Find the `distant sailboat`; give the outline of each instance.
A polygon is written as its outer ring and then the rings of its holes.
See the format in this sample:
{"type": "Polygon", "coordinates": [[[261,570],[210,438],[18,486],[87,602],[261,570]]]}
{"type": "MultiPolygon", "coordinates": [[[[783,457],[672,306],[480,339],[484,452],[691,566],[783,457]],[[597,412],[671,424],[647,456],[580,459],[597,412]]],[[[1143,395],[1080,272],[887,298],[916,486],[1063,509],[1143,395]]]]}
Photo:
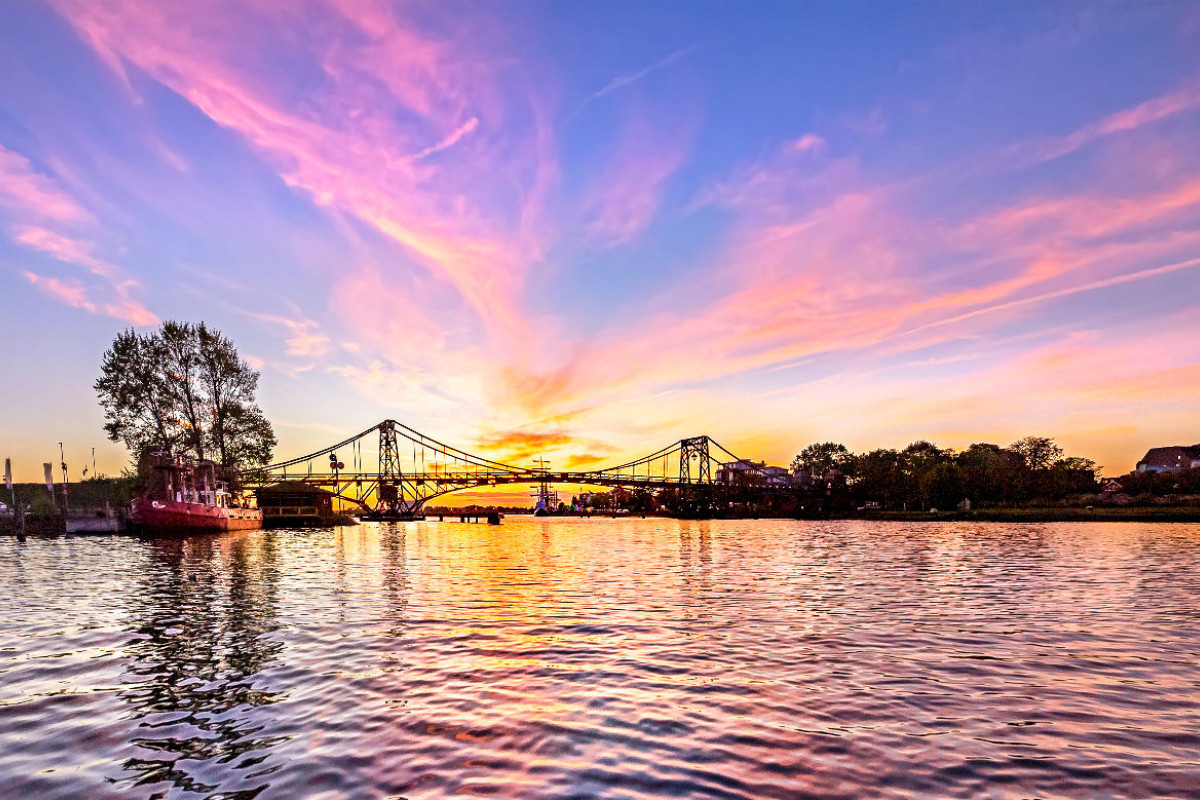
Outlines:
{"type": "MultiPolygon", "coordinates": [[[[551,488],[548,480],[542,480],[539,484],[537,492],[531,495],[536,501],[534,508],[534,516],[547,516],[558,513],[559,506],[558,493],[551,488]]],[[[537,460],[541,472],[545,474],[548,463],[543,459],[537,460]]]]}

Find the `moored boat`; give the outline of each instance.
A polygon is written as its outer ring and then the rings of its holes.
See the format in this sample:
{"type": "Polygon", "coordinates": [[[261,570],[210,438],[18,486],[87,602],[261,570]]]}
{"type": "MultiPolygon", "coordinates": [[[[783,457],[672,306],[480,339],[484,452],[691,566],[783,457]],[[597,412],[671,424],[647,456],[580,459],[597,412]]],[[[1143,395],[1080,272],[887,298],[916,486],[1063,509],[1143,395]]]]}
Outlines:
{"type": "Polygon", "coordinates": [[[262,512],[258,509],[216,506],[204,503],[146,498],[137,498],[133,504],[133,520],[143,532],[155,532],[184,530],[207,531],[222,531],[256,529],[262,526],[262,512]]]}
{"type": "Polygon", "coordinates": [[[262,527],[263,515],[261,509],[242,506],[235,503],[228,479],[219,479],[217,466],[208,461],[175,460],[161,453],[150,457],[147,493],[133,501],[133,523],[142,533],[187,532],[213,532],[255,529],[262,527]]]}

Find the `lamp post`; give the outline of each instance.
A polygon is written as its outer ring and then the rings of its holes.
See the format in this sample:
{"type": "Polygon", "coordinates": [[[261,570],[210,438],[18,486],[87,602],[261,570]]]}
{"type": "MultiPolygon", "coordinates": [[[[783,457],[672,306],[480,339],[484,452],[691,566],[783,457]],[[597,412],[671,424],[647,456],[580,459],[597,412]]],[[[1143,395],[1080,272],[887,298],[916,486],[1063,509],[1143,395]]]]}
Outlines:
{"type": "Polygon", "coordinates": [[[68,490],[68,474],[63,447],[63,443],[59,441],[60,451],[60,463],[63,475],[63,510],[65,518],[69,501],[68,490]]]}

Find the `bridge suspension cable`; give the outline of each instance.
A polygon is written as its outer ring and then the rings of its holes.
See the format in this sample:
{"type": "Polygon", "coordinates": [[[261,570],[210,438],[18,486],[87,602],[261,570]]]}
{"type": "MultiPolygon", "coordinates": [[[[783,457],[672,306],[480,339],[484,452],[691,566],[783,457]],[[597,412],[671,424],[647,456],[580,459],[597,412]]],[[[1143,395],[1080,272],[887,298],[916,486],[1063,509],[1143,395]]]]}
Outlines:
{"type": "Polygon", "coordinates": [[[545,463],[536,466],[518,466],[470,453],[424,434],[390,418],[330,446],[308,454],[266,466],[252,482],[261,485],[287,477],[287,468],[305,464],[299,478],[310,485],[331,487],[335,496],[366,508],[419,510],[428,499],[450,492],[489,485],[531,483],[553,479],[559,482],[613,486],[636,486],[654,489],[721,482],[712,465],[740,461],[742,474],[762,472],[754,463],[743,460],[708,436],[688,437],[648,454],[626,462],[592,470],[551,472],[545,463]],[[379,436],[378,466],[372,472],[364,462],[362,440],[377,432],[379,436]],[[344,471],[335,455],[337,450],[350,445],[352,472],[344,471]],[[399,439],[410,441],[411,463],[402,463],[399,439]],[[331,474],[313,470],[313,463],[322,463],[326,455],[330,455],[331,474]]]}

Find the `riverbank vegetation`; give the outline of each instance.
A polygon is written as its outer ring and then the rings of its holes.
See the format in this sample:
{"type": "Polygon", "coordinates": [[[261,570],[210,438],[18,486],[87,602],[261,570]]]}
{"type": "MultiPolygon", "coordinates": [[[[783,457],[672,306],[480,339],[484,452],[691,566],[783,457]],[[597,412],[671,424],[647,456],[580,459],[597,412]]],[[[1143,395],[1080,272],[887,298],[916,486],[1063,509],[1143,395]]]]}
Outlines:
{"type": "Polygon", "coordinates": [[[1004,447],[989,443],[976,443],[961,451],[939,447],[928,441],[917,441],[900,450],[882,448],[856,455],[840,444],[829,442],[808,445],[791,463],[795,474],[814,481],[845,486],[851,499],[859,506],[890,510],[955,509],[966,500],[971,507],[1046,506],[1074,497],[1082,499],[1090,495],[1094,504],[1100,491],[1096,475],[1097,465],[1089,459],[1065,455],[1052,438],[1029,436],[1004,447]]]}

